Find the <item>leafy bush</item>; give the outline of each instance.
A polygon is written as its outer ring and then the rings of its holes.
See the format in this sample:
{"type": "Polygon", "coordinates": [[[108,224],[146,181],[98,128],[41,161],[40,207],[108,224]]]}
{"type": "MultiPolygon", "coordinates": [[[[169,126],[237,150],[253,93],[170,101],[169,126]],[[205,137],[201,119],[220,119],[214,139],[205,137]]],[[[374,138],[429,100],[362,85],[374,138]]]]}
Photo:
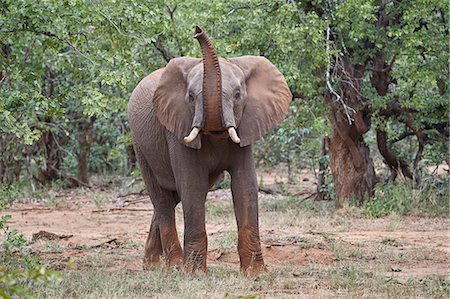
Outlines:
{"type": "Polygon", "coordinates": [[[366,201],[363,208],[366,215],[371,218],[378,218],[390,214],[395,214],[404,215],[414,213],[437,215],[448,212],[449,200],[449,193],[448,186],[442,185],[438,179],[431,184],[424,183],[416,187],[413,182],[405,181],[400,181],[393,183],[389,183],[376,189],[375,195],[371,200],[366,201]]]}
{"type": "Polygon", "coordinates": [[[25,247],[27,241],[23,234],[14,229],[10,229],[6,223],[12,218],[9,214],[0,217],[0,229],[5,237],[1,242],[0,251],[0,298],[9,298],[13,297],[28,298],[32,298],[32,287],[36,284],[48,284],[60,281],[61,277],[59,273],[47,269],[39,264],[39,260],[37,256],[33,256],[25,247]]]}

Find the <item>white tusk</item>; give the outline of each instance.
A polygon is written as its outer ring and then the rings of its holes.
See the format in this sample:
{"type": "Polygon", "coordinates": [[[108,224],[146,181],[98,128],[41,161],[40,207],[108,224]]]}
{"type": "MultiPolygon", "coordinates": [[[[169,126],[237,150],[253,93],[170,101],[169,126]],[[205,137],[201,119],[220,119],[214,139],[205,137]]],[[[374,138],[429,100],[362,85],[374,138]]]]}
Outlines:
{"type": "Polygon", "coordinates": [[[236,131],[234,127],[229,127],[228,130],[229,135],[233,142],[237,143],[238,145],[240,142],[240,138],[238,136],[236,131]]]}
{"type": "Polygon", "coordinates": [[[189,135],[185,137],[184,136],[184,141],[187,143],[189,143],[193,141],[198,135],[200,131],[200,129],[196,127],[194,127],[191,131],[189,135]]]}

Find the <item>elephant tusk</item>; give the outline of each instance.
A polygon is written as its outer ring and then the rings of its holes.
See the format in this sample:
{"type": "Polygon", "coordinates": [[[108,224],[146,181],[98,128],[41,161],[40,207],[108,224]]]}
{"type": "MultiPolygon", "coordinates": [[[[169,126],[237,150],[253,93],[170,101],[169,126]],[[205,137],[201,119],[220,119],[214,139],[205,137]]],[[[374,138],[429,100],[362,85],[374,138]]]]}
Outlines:
{"type": "Polygon", "coordinates": [[[240,142],[240,138],[238,136],[236,131],[234,127],[229,127],[228,130],[229,135],[233,142],[237,143],[238,145],[240,142]]]}
{"type": "Polygon", "coordinates": [[[194,127],[191,131],[189,135],[185,137],[184,136],[184,141],[187,143],[189,143],[193,141],[198,135],[200,131],[200,129],[196,127],[194,127]]]}

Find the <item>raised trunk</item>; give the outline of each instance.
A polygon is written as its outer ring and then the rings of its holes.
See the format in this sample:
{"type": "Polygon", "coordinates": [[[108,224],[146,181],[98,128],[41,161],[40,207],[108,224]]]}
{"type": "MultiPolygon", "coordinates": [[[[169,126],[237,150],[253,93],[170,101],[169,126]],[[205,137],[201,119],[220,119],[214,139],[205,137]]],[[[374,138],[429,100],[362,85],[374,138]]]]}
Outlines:
{"type": "Polygon", "coordinates": [[[221,74],[218,56],[212,43],[208,36],[200,27],[196,26],[195,31],[193,36],[198,40],[201,48],[203,59],[203,66],[204,70],[203,77],[203,89],[204,119],[204,124],[203,129],[205,132],[216,131],[221,131],[225,129],[222,122],[221,83],[221,74]]]}

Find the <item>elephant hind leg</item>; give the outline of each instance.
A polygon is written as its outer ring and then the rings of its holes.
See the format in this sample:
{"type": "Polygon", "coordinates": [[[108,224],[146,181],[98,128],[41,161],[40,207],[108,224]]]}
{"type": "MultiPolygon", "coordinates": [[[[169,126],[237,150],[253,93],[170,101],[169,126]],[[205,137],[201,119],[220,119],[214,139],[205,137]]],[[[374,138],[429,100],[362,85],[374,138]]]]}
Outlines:
{"type": "Polygon", "coordinates": [[[176,192],[165,190],[160,187],[154,174],[142,154],[137,150],[136,152],[142,175],[154,207],[154,211],[148,236],[145,246],[144,261],[144,269],[159,265],[162,259],[167,266],[178,266],[182,264],[183,260],[183,255],[176,228],[175,217],[175,208],[179,200],[176,192]]]}
{"type": "Polygon", "coordinates": [[[159,266],[162,260],[167,267],[175,267],[180,266],[183,262],[183,255],[177,233],[175,221],[175,212],[174,207],[167,210],[161,210],[155,207],[155,210],[145,246],[144,263],[144,268],[159,266]]]}
{"type": "Polygon", "coordinates": [[[155,213],[153,216],[147,240],[145,245],[144,264],[144,269],[160,265],[162,260],[168,267],[179,266],[183,263],[183,256],[182,251],[178,237],[175,222],[175,210],[160,212],[155,206],[155,213]]]}
{"type": "Polygon", "coordinates": [[[150,229],[147,240],[145,246],[144,269],[146,269],[160,265],[161,259],[162,253],[163,253],[161,241],[158,221],[155,213],[152,218],[150,229]]]}

